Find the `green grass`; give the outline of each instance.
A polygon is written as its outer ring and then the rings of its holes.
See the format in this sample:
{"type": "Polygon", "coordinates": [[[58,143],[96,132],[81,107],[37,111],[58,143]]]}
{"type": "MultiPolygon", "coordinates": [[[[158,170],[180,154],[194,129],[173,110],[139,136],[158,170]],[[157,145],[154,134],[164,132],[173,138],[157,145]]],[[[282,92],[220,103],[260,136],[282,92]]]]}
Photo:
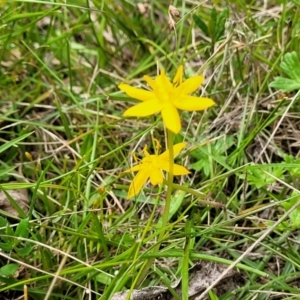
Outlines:
{"type": "Polygon", "coordinates": [[[8,1],[0,7],[0,187],[13,207],[19,212],[18,217],[10,215],[0,206],[0,298],[16,299],[25,293],[29,299],[111,299],[116,292],[161,285],[166,286],[175,299],[187,299],[192,276],[189,269],[201,262],[206,265],[204,276],[216,265],[224,268],[198,293],[207,299],[299,299],[300,258],[299,253],[299,147],[299,104],[297,91],[284,92],[269,86],[276,76],[285,76],[280,64],[285,54],[295,51],[299,55],[299,31],[300,3],[296,1],[259,1],[208,1],[197,7],[197,1],[173,1],[173,5],[182,13],[174,28],[169,28],[168,1],[150,1],[143,15],[137,7],[138,1],[59,1],[8,1]],[[188,145],[175,161],[192,171],[189,176],[175,177],[171,198],[170,216],[166,227],[161,226],[167,190],[162,186],[145,186],[142,193],[129,200],[125,199],[133,176],[119,174],[133,163],[132,152],[140,153],[146,144],[153,150],[153,138],[158,139],[164,150],[167,140],[160,116],[136,119],[122,117],[123,111],[136,102],[118,89],[118,83],[125,82],[133,86],[147,87],[142,75],[154,76],[163,68],[171,79],[180,63],[185,65],[185,78],[204,73],[203,95],[213,98],[217,105],[204,112],[181,112],[182,131],[173,138],[175,142],[187,141],[188,145]],[[26,188],[30,200],[28,211],[21,211],[16,198],[7,192],[26,188]],[[218,279],[227,266],[235,271],[231,288],[221,289],[218,279]],[[223,208],[206,205],[206,200],[221,203],[223,208]],[[171,284],[181,278],[179,286],[182,294],[171,284]]]}

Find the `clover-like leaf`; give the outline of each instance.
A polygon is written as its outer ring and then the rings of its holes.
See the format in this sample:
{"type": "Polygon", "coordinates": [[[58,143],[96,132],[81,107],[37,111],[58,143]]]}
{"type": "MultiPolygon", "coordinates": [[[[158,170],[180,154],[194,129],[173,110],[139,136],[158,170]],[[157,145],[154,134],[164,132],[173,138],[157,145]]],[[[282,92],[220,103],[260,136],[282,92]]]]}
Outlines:
{"type": "MultiPolygon", "coordinates": [[[[294,229],[299,229],[300,227],[300,208],[299,206],[289,214],[289,218],[291,222],[291,227],[294,229]]],[[[299,200],[298,192],[293,192],[291,196],[292,196],[290,200],[283,203],[282,204],[283,208],[287,211],[296,204],[299,200]]]]}
{"type": "Polygon", "coordinates": [[[285,54],[283,60],[280,65],[280,66],[285,73],[287,75],[291,78],[300,82],[300,61],[298,56],[296,52],[294,51],[295,52],[287,53],[285,54]]]}
{"type": "Polygon", "coordinates": [[[292,52],[284,55],[283,60],[280,65],[280,66],[282,70],[286,75],[290,77],[291,78],[279,77],[275,77],[274,81],[270,83],[270,87],[272,87],[280,89],[284,92],[289,92],[291,91],[300,89],[300,61],[298,56],[296,52],[292,52]]]}

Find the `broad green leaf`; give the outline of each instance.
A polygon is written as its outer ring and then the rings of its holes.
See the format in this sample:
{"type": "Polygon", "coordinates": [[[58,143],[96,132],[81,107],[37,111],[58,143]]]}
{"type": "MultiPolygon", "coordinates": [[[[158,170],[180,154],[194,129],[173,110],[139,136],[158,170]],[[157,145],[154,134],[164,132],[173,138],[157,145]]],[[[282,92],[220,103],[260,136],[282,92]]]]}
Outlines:
{"type": "Polygon", "coordinates": [[[275,81],[271,82],[269,86],[275,88],[280,89],[284,92],[289,92],[291,91],[300,89],[300,82],[295,81],[295,80],[282,77],[275,77],[275,81]]]}
{"type": "Polygon", "coordinates": [[[32,251],[33,250],[33,246],[32,246],[29,244],[28,244],[24,247],[18,248],[17,250],[17,254],[20,256],[25,256],[29,255],[32,251]]]}
{"type": "MultiPolygon", "coordinates": [[[[10,243],[3,242],[2,244],[0,241],[0,250],[6,252],[11,252],[9,251],[13,250],[14,246],[12,241],[12,243],[8,242],[10,243]]],[[[4,238],[3,239],[4,241],[4,238]]]]}
{"type": "Polygon", "coordinates": [[[223,35],[225,31],[225,24],[227,20],[229,15],[229,12],[228,7],[221,12],[217,18],[216,30],[215,35],[215,40],[218,41],[223,35]]]}
{"type": "Polygon", "coordinates": [[[15,236],[18,237],[26,238],[28,237],[29,229],[29,220],[27,217],[26,219],[22,219],[18,225],[15,231],[15,236]]]}
{"type": "Polygon", "coordinates": [[[290,53],[286,53],[284,56],[283,60],[280,65],[281,68],[286,75],[300,83],[300,61],[297,53],[296,52],[292,52],[290,53]]]}
{"type": "Polygon", "coordinates": [[[296,52],[292,52],[290,53],[286,53],[283,58],[283,60],[280,65],[280,66],[282,70],[289,78],[279,77],[275,77],[274,81],[270,83],[270,87],[272,87],[280,89],[285,92],[287,92],[300,89],[300,61],[297,53],[296,52]]]}
{"type": "Polygon", "coordinates": [[[216,31],[217,17],[217,12],[215,8],[213,7],[211,11],[211,16],[208,26],[209,35],[212,39],[214,42],[216,39],[215,35],[216,31]]]}
{"type": "Polygon", "coordinates": [[[10,263],[12,264],[8,264],[0,268],[0,276],[13,276],[16,271],[18,270],[19,266],[18,264],[10,263]]]}
{"type": "Polygon", "coordinates": [[[209,37],[209,33],[208,28],[201,18],[198,16],[194,14],[193,17],[193,19],[195,23],[202,31],[207,37],[209,37]]]}

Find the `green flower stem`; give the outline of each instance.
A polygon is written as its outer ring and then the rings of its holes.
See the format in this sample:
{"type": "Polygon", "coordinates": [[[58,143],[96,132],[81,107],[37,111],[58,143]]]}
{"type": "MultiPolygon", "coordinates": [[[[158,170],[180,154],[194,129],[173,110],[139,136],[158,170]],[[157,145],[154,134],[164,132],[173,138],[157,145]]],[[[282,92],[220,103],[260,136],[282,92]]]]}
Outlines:
{"type": "Polygon", "coordinates": [[[173,180],[174,176],[173,172],[174,160],[173,142],[174,136],[173,132],[169,130],[167,130],[167,139],[169,154],[169,168],[167,184],[168,188],[165,202],[165,206],[163,215],[161,231],[158,239],[158,243],[159,245],[162,241],[164,237],[165,233],[165,229],[167,225],[169,218],[169,213],[171,202],[172,191],[173,185],[173,180]]]}
{"type": "MultiPolygon", "coordinates": [[[[174,176],[173,171],[174,159],[173,142],[174,134],[169,129],[167,132],[167,140],[169,153],[170,169],[168,175],[168,179],[166,182],[168,187],[165,204],[165,208],[164,210],[162,224],[161,228],[158,228],[161,230],[158,239],[157,243],[153,249],[153,253],[154,253],[158,252],[161,244],[164,238],[167,225],[168,221],[171,199],[173,184],[173,178],[174,176]]],[[[148,272],[152,265],[154,260],[154,258],[150,258],[149,260],[145,262],[140,271],[134,283],[134,287],[137,288],[142,283],[144,279],[148,274],[148,272]]]]}

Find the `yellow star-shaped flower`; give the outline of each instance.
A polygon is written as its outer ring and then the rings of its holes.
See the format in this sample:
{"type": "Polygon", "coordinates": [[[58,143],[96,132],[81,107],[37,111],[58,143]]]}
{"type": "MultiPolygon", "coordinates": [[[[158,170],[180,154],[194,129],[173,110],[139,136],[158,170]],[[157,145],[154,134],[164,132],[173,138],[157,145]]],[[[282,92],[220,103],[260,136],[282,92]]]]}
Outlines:
{"type": "MultiPolygon", "coordinates": [[[[137,175],[135,176],[130,185],[127,198],[130,198],[138,194],[149,177],[151,184],[155,185],[163,183],[163,176],[162,171],[170,172],[169,149],[159,155],[155,154],[150,155],[147,150],[147,146],[143,149],[144,157],[139,164],[132,167],[124,171],[123,173],[134,172],[138,171],[137,175]]],[[[177,164],[173,164],[173,175],[185,175],[190,173],[186,168],[182,166],[177,164]]],[[[186,146],[186,143],[182,142],[184,143],[179,143],[173,146],[174,157],[178,155],[181,150],[186,146]]]]}
{"type": "Polygon", "coordinates": [[[152,90],[152,91],[132,87],[126,84],[120,84],[119,88],[129,96],[142,102],[126,110],[123,115],[126,116],[143,117],[155,114],[161,112],[164,124],[170,130],[175,133],[178,133],[181,129],[181,124],[178,109],[182,110],[193,111],[205,110],[205,109],[214,105],[215,103],[212,99],[200,97],[190,96],[190,94],[197,90],[203,81],[203,76],[193,76],[182,83],[183,71],[183,66],[180,66],[177,71],[172,84],[166,76],[164,71],[153,80],[148,76],[144,76],[144,78],[152,90]]]}

